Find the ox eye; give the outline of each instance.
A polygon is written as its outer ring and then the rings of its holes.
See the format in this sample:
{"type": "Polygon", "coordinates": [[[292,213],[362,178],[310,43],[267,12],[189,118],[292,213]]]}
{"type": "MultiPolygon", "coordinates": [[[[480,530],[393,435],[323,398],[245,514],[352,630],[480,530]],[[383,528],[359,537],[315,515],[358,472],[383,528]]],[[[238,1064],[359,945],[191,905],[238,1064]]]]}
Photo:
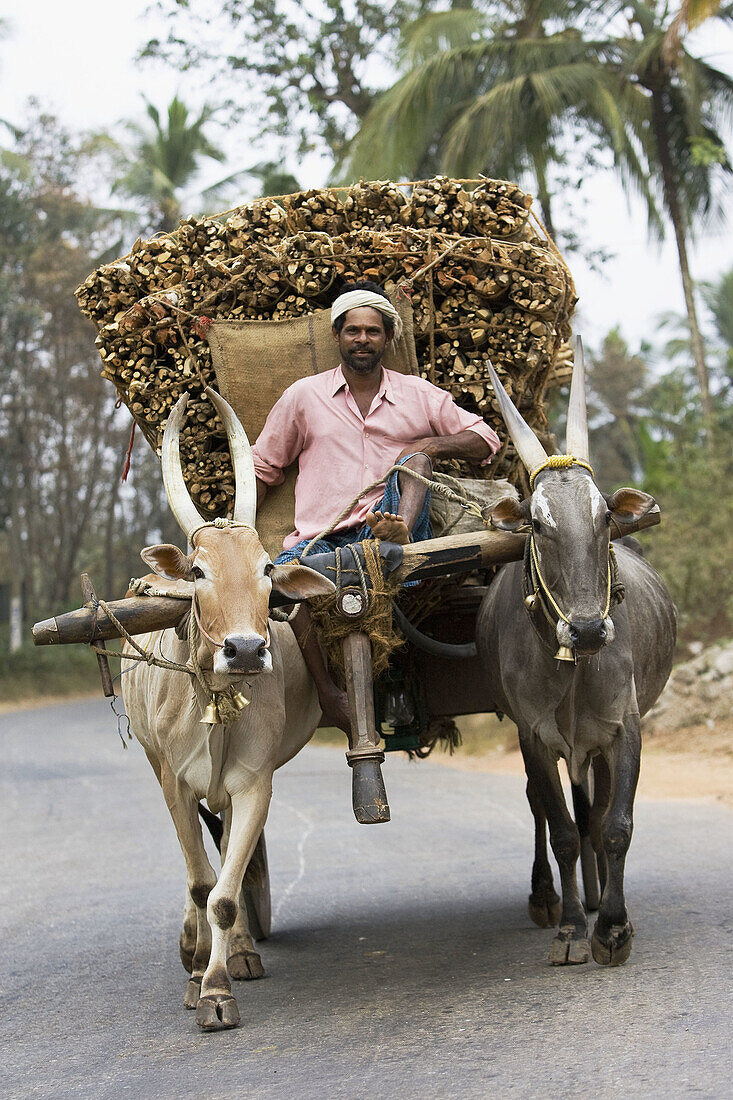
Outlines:
{"type": "Polygon", "coordinates": [[[204,573],[202,569],[197,565],[193,565],[191,571],[192,574],[195,579],[200,579],[204,578],[204,573]]]}
{"type": "Polygon", "coordinates": [[[612,514],[611,511],[606,511],[604,519],[607,526],[610,526],[612,518],[612,514]]]}
{"type": "Polygon", "coordinates": [[[275,567],[273,562],[268,562],[264,568],[264,576],[270,576],[273,571],[275,567]]]}

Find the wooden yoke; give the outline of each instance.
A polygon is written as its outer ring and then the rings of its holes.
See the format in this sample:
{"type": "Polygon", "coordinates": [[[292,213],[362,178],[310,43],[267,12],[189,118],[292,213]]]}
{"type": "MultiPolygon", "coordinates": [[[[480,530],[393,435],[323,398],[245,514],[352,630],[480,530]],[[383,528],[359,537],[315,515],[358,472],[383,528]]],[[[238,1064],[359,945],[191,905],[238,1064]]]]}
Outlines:
{"type": "Polygon", "coordinates": [[[360,824],[382,823],[390,820],[390,811],[381,770],[385,755],[380,746],[380,736],[376,729],[370,636],[362,632],[356,632],[344,637],[342,647],[351,723],[347,761],[352,770],[352,800],[354,815],[360,824]]]}
{"type": "MultiPolygon", "coordinates": [[[[393,579],[401,582],[474,571],[522,559],[526,536],[488,529],[484,531],[436,538],[405,546],[403,550],[403,561],[391,575],[393,579]]],[[[118,631],[100,608],[85,607],[36,623],[33,628],[34,645],[88,643],[119,637],[118,631]]],[[[188,608],[187,601],[166,597],[144,596],[109,602],[114,614],[132,635],[176,626],[188,608]]],[[[660,508],[656,504],[646,515],[625,525],[616,524],[612,537],[616,538],[655,526],[660,522],[660,508]]],[[[273,605],[287,602],[285,596],[271,601],[273,605]]]]}

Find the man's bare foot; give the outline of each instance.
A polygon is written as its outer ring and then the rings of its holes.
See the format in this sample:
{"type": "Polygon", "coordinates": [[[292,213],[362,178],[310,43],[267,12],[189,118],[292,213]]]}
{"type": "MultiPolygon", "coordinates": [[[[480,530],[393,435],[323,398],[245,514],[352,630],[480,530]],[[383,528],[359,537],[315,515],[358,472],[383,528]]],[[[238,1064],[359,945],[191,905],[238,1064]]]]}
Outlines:
{"type": "Polygon", "coordinates": [[[319,692],[319,703],[325,720],[349,735],[351,730],[348,700],[347,694],[339,689],[334,685],[332,690],[319,692]]]}
{"type": "Polygon", "coordinates": [[[370,511],[366,517],[366,522],[372,530],[374,536],[380,539],[402,545],[409,543],[409,531],[402,516],[391,513],[377,513],[370,511]]]}

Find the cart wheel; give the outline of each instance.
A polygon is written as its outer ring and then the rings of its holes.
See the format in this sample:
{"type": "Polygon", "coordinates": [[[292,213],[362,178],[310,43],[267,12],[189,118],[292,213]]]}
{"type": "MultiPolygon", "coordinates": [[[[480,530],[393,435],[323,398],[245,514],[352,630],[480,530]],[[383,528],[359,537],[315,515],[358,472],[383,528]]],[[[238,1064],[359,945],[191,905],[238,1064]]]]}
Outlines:
{"type": "Polygon", "coordinates": [[[260,836],[244,877],[242,891],[251,935],[256,942],[269,938],[271,928],[271,897],[269,871],[264,829],[260,836]]]}
{"type": "Polygon", "coordinates": [[[598,909],[600,902],[600,890],[597,864],[595,852],[592,846],[590,836],[589,819],[592,797],[590,772],[581,785],[572,784],[572,796],[576,822],[580,836],[580,863],[585,899],[586,910],[590,912],[598,909]]]}

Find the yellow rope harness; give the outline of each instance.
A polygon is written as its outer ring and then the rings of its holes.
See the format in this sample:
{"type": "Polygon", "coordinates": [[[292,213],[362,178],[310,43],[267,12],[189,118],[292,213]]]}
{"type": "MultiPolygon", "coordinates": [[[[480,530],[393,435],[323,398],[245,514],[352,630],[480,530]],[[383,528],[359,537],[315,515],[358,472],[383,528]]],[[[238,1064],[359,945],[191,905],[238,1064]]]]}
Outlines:
{"type": "Polygon", "coordinates": [[[531,490],[534,490],[534,486],[535,480],[539,473],[547,468],[554,469],[568,468],[574,465],[580,466],[589,471],[593,478],[594,474],[592,467],[586,462],[577,458],[572,455],[551,455],[541,464],[531,472],[529,481],[531,490]]]}
{"type": "MultiPolygon", "coordinates": [[[[569,624],[570,620],[562,611],[552,595],[546,582],[541,573],[534,537],[530,536],[531,553],[533,566],[543,595],[548,601],[555,612],[562,621],[569,624]]],[[[605,608],[601,616],[602,620],[607,617],[610,609],[612,587],[611,562],[612,547],[609,543],[609,557],[607,569],[607,595],[605,608]]]]}

